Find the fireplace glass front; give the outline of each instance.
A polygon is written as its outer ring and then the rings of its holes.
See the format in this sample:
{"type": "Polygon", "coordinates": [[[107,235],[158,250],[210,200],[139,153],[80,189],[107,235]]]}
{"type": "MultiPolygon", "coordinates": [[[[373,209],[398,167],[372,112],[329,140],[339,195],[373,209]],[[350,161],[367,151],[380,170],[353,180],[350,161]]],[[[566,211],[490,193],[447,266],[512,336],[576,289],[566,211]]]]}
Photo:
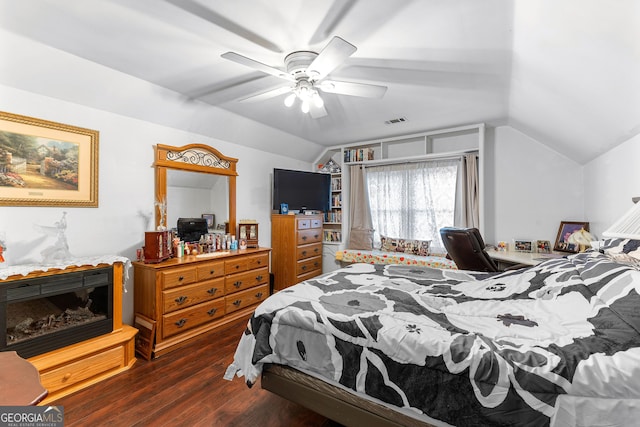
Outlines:
{"type": "Polygon", "coordinates": [[[113,309],[112,305],[113,281],[113,270],[109,267],[53,275],[4,283],[0,283],[0,307],[2,311],[0,318],[0,351],[15,351],[21,356],[27,358],[108,333],[113,330],[113,309]]]}

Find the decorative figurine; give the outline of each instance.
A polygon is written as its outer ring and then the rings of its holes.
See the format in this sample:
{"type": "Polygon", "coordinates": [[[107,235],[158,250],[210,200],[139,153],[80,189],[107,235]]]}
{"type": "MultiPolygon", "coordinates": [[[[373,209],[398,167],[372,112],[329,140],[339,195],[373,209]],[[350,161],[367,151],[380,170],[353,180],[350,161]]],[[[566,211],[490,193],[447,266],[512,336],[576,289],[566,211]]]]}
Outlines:
{"type": "Polygon", "coordinates": [[[52,226],[47,226],[35,225],[36,230],[37,230],[48,236],[57,237],[56,243],[40,252],[42,256],[44,264],[53,264],[60,261],[64,261],[74,257],[70,252],[65,234],[67,226],[66,217],[67,212],[63,212],[62,218],[52,226]]]}
{"type": "Polygon", "coordinates": [[[160,216],[160,220],[156,231],[163,231],[167,230],[166,223],[166,218],[167,206],[166,199],[164,199],[155,202],[155,207],[159,210],[160,216]]]}

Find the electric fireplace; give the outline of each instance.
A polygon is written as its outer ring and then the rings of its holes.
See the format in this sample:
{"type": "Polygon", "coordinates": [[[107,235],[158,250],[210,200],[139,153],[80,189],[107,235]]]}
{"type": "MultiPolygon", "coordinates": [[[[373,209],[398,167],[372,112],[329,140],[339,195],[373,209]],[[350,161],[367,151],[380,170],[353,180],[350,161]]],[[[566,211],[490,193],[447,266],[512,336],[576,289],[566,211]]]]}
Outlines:
{"type": "Polygon", "coordinates": [[[35,356],[92,338],[113,332],[113,269],[108,267],[57,275],[29,278],[9,282],[0,286],[0,351],[15,351],[24,358],[35,356]]]}

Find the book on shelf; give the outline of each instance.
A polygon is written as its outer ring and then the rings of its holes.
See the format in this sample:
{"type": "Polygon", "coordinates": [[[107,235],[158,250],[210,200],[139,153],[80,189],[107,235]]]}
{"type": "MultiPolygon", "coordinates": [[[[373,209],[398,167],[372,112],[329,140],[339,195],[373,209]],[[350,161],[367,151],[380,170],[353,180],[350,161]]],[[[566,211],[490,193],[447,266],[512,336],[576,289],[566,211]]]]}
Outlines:
{"type": "Polygon", "coordinates": [[[342,203],[342,194],[340,193],[336,194],[332,194],[331,199],[331,206],[334,207],[341,207],[342,203]]]}
{"type": "Polygon", "coordinates": [[[327,242],[341,242],[341,231],[328,230],[324,230],[324,241],[327,242]]]}
{"type": "Polygon", "coordinates": [[[331,181],[331,190],[334,191],[341,191],[342,189],[342,179],[339,177],[333,177],[331,181]]]}
{"type": "Polygon", "coordinates": [[[349,149],[344,151],[344,163],[351,162],[360,162],[365,161],[374,160],[374,150],[370,146],[365,148],[349,149]]]}
{"type": "Polygon", "coordinates": [[[334,209],[325,213],[325,222],[330,223],[341,223],[342,221],[342,212],[343,211],[334,209]]]}

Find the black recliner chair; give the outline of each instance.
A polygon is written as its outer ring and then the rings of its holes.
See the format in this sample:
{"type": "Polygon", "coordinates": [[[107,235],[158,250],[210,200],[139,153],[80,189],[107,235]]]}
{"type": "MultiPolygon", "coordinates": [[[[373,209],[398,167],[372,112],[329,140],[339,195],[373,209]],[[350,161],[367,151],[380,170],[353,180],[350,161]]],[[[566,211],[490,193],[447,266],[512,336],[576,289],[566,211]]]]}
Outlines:
{"type": "Polygon", "coordinates": [[[485,250],[485,243],[478,229],[472,228],[445,227],[440,229],[440,234],[444,245],[450,257],[455,263],[459,269],[466,270],[486,272],[499,272],[498,266],[485,250]]]}

